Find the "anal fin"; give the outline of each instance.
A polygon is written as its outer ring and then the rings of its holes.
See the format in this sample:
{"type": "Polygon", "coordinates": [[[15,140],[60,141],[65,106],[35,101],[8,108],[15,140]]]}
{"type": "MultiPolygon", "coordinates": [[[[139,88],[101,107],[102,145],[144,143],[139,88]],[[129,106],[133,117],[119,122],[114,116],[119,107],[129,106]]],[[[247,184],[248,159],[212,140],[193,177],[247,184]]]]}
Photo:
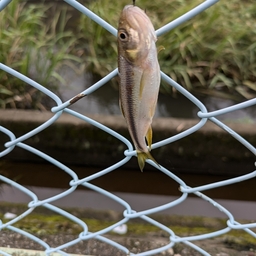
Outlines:
{"type": "Polygon", "coordinates": [[[147,143],[149,147],[149,150],[151,150],[152,141],[153,131],[152,133],[152,128],[150,125],[149,128],[147,132],[146,137],[147,143]]]}

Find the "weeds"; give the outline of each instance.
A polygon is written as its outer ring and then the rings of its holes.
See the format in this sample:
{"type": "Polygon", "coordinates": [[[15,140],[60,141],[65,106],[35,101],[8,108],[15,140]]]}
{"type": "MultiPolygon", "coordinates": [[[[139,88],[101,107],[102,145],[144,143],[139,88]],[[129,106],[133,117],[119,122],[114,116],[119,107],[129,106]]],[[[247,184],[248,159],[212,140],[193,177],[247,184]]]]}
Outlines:
{"type": "MultiPolygon", "coordinates": [[[[256,97],[256,6],[253,0],[244,1],[236,0],[229,1],[221,1],[202,13],[166,34],[158,38],[157,45],[166,48],[159,53],[160,66],[163,71],[187,89],[199,93],[240,100],[256,97]]],[[[27,5],[14,0],[0,14],[0,61],[49,88],[57,90],[59,83],[65,82],[58,72],[61,66],[66,65],[73,67],[74,62],[82,64],[83,70],[102,77],[117,67],[117,45],[116,38],[104,29],[84,15],[80,15],[72,26],[72,31],[65,28],[71,17],[63,7],[56,9],[50,19],[46,14],[51,6],[45,4],[27,5]]],[[[41,103],[45,101],[42,94],[6,73],[0,71],[0,107],[27,108],[44,108],[41,103]]],[[[180,0],[172,1],[160,0],[156,2],[152,1],[140,0],[137,5],[145,10],[157,29],[183,14],[203,1],[180,0]]],[[[124,0],[116,1],[104,0],[99,1],[92,1],[86,5],[90,9],[115,27],[117,27],[120,13],[128,1],[124,0]]],[[[166,93],[175,94],[175,89],[162,82],[161,91],[166,93]]],[[[113,80],[115,86],[117,81],[113,80]]]]}
{"type": "MultiPolygon", "coordinates": [[[[41,84],[50,89],[57,89],[58,82],[64,82],[62,78],[58,73],[59,68],[63,65],[71,65],[71,61],[80,62],[78,58],[71,53],[76,41],[71,31],[64,31],[65,25],[69,18],[65,9],[61,10],[57,9],[54,16],[49,19],[46,14],[50,7],[42,4],[26,4],[15,0],[8,5],[6,9],[0,12],[0,37],[1,41],[0,48],[0,62],[11,67],[41,84]]],[[[14,77],[6,73],[0,71],[0,108],[10,107],[15,108],[34,108],[45,109],[41,101],[45,101],[46,107],[49,102],[42,94],[14,77]]]]}
{"type": "MultiPolygon", "coordinates": [[[[256,92],[256,17],[256,6],[253,0],[244,1],[236,0],[229,1],[221,1],[199,15],[159,38],[157,42],[158,46],[164,46],[166,50],[159,52],[159,61],[162,70],[189,90],[228,98],[251,98],[255,96],[256,92]]],[[[88,68],[93,72],[101,76],[105,75],[116,66],[117,53],[116,46],[116,39],[106,31],[86,17],[82,16],[79,25],[80,37],[84,39],[88,44],[88,48],[92,52],[91,57],[88,61],[88,68]]],[[[145,9],[156,29],[157,29],[183,14],[203,1],[190,1],[186,0],[172,1],[161,0],[156,2],[142,0],[137,3],[142,9],[145,9]]],[[[117,2],[108,0],[109,1],[93,1],[88,7],[111,24],[116,27],[118,23],[119,15],[123,7],[127,4],[127,0],[121,0],[117,2]]],[[[162,84],[162,91],[170,93],[174,93],[169,85],[162,84]]]]}

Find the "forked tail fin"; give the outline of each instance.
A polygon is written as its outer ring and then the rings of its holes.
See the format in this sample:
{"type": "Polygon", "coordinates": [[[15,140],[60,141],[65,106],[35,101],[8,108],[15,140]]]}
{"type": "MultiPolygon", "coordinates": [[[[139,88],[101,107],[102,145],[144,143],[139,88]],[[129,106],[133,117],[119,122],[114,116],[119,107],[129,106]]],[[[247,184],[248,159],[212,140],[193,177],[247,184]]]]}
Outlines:
{"type": "Polygon", "coordinates": [[[144,152],[138,151],[137,152],[138,163],[141,171],[143,171],[143,169],[145,165],[145,161],[148,159],[152,160],[155,163],[160,167],[160,166],[150,153],[148,150],[148,152],[144,152]]]}

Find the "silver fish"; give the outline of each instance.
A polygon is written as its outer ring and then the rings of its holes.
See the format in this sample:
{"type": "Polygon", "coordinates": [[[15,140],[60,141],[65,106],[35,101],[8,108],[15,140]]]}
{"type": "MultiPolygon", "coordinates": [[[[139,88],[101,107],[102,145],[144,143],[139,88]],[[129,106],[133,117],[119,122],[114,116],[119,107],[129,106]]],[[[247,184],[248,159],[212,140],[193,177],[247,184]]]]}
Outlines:
{"type": "Polygon", "coordinates": [[[160,69],[157,57],[157,51],[155,43],[157,39],[153,25],[145,12],[138,7],[133,5],[126,5],[120,15],[118,31],[118,63],[119,75],[120,105],[122,112],[127,124],[129,132],[137,152],[138,162],[139,166],[142,172],[146,159],[150,159],[157,164],[156,160],[152,156],[150,152],[152,141],[152,130],[151,126],[157,102],[160,83],[160,69]]]}

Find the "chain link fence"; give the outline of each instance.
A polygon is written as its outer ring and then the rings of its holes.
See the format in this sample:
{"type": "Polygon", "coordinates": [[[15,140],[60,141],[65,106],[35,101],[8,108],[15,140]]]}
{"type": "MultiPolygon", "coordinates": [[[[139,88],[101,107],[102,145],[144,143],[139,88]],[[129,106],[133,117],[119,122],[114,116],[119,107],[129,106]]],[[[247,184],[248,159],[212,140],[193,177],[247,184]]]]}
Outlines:
{"type": "MultiPolygon", "coordinates": [[[[201,193],[204,191],[255,178],[256,173],[253,169],[251,173],[234,178],[197,187],[193,187],[187,186],[185,182],[175,175],[169,170],[161,166],[161,168],[150,160],[146,162],[179,184],[182,195],[177,199],[166,204],[153,208],[138,212],[132,209],[128,202],[112,193],[92,184],[95,179],[108,173],[113,171],[127,163],[136,153],[130,141],[113,130],[94,120],[68,108],[72,104],[77,100],[92,93],[99,88],[104,85],[118,74],[118,69],[114,70],[94,85],[67,101],[63,103],[58,96],[46,88],[42,85],[5,65],[4,63],[0,63],[0,70],[14,76],[40,91],[52,99],[57,104],[52,109],[53,116],[43,124],[17,138],[14,133],[4,127],[0,126],[1,133],[9,136],[9,141],[4,145],[6,149],[0,152],[0,157],[7,155],[16,147],[18,147],[42,158],[70,176],[70,188],[59,194],[43,200],[39,200],[37,195],[27,188],[10,179],[1,175],[0,180],[4,183],[14,187],[31,198],[26,211],[12,220],[5,222],[0,221],[0,230],[7,229],[17,233],[41,245],[45,250],[45,255],[55,252],[59,253],[63,255],[68,255],[63,250],[82,241],[93,239],[97,239],[114,247],[129,255],[135,255],[127,248],[115,241],[103,236],[120,225],[127,223],[132,219],[140,218],[166,232],[169,234],[169,242],[162,247],[136,254],[141,256],[152,255],[163,252],[177,244],[182,243],[192,248],[203,255],[211,255],[193,243],[194,241],[212,238],[225,234],[232,230],[240,230],[240,232],[245,232],[256,239],[256,233],[251,230],[256,227],[256,223],[246,223],[242,224],[235,220],[231,212],[215,201],[201,193]],[[26,144],[25,141],[53,124],[64,112],[92,125],[116,138],[126,145],[127,149],[124,152],[124,159],[107,168],[87,177],[79,178],[74,171],[50,156],[26,144]],[[173,230],[148,216],[150,215],[171,208],[183,202],[191,193],[203,200],[207,202],[225,214],[227,218],[226,227],[220,230],[209,233],[203,233],[199,235],[178,237],[173,230]],[[78,186],[83,186],[113,200],[124,207],[123,218],[119,221],[97,232],[90,232],[86,223],[77,217],[58,207],[54,206],[55,201],[68,195],[76,190],[78,186]],[[39,206],[44,207],[72,221],[81,227],[83,231],[77,235],[77,238],[67,243],[62,244],[55,248],[51,248],[48,244],[39,238],[32,234],[15,226],[16,223],[31,213],[39,206]]],[[[196,125],[171,137],[167,138],[152,145],[152,149],[158,148],[181,139],[194,133],[202,127],[209,121],[224,130],[227,134],[232,136],[251,152],[255,155],[256,151],[255,147],[233,130],[218,119],[218,116],[241,109],[243,109],[256,104],[256,99],[252,99],[235,105],[212,112],[208,112],[206,107],[199,100],[168,76],[161,71],[161,79],[176,89],[200,109],[198,113],[199,121],[196,125]]],[[[218,2],[218,0],[206,0],[195,8],[166,25],[156,31],[157,36],[161,36],[205,10],[218,2]]],[[[107,30],[116,37],[117,30],[77,1],[71,0],[64,0],[69,4],[75,8],[107,30]]],[[[3,10],[12,0],[0,0],[0,10],[3,10]]],[[[10,256],[4,251],[0,251],[1,255],[10,256]]]]}

